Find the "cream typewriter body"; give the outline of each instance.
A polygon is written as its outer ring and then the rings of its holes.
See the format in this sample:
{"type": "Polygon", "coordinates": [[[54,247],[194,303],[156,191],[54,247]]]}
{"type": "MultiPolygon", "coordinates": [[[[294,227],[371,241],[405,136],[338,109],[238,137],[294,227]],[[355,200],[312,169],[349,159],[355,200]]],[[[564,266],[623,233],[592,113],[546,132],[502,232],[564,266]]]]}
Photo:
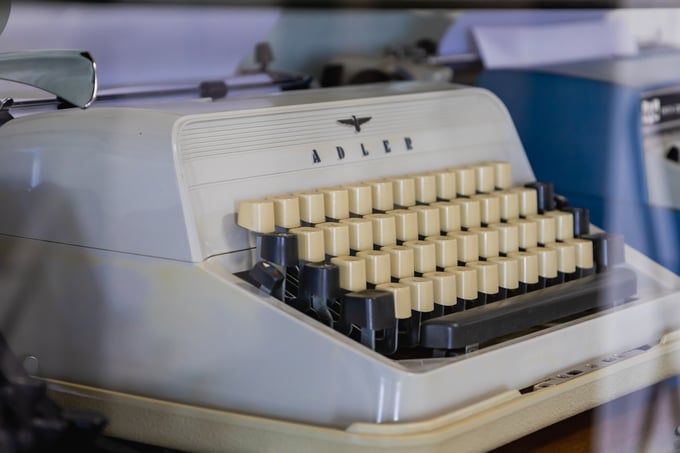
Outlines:
{"type": "Polygon", "coordinates": [[[625,246],[626,262],[617,266],[634,275],[632,294],[625,295],[626,303],[509,338],[468,353],[394,356],[381,354],[240,277],[255,267],[262,253],[256,246],[262,235],[244,228],[244,202],[400,176],[422,174],[484,162],[506,162],[511,168],[512,186],[521,186],[535,179],[509,115],[498,99],[483,89],[416,83],[313,90],[221,101],[197,100],[135,107],[96,105],[86,110],[58,110],[17,118],[0,126],[0,171],[2,283],[0,322],[11,346],[33,373],[41,377],[188,405],[340,429],[358,423],[416,422],[459,410],[504,392],[557,392],[561,385],[538,386],[565,370],[586,374],[585,364],[613,354],[643,353],[680,326],[678,278],[625,246]]]}

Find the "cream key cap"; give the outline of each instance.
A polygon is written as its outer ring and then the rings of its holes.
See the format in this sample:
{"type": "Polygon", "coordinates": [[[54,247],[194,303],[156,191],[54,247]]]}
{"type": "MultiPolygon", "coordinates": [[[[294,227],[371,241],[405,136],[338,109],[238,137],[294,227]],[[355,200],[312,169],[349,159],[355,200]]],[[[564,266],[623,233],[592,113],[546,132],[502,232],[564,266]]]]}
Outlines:
{"type": "Polygon", "coordinates": [[[337,221],[350,217],[349,206],[349,191],[345,188],[327,188],[318,190],[324,195],[324,207],[326,220],[331,221],[337,221]]]}
{"type": "Polygon", "coordinates": [[[510,252],[507,257],[514,258],[518,261],[518,270],[519,292],[523,294],[539,288],[538,257],[536,254],[521,251],[519,252],[510,252]]]}
{"type": "Polygon", "coordinates": [[[557,241],[563,242],[574,238],[574,217],[571,212],[557,211],[549,211],[544,214],[555,219],[555,236],[557,241]]]}
{"type": "Polygon", "coordinates": [[[316,227],[324,231],[324,243],[325,255],[330,257],[335,256],[342,256],[350,254],[350,245],[349,228],[347,224],[336,222],[326,222],[315,225],[316,227]]]}
{"type": "Polygon", "coordinates": [[[519,260],[514,257],[492,257],[488,261],[496,263],[498,268],[500,299],[506,299],[521,294],[519,287],[519,260]]]}
{"type": "Polygon", "coordinates": [[[465,198],[461,198],[452,201],[452,203],[457,204],[460,208],[461,227],[464,229],[472,228],[481,226],[481,213],[480,202],[477,200],[465,198]]]}
{"type": "Polygon", "coordinates": [[[537,228],[537,239],[538,245],[543,245],[557,241],[556,240],[556,229],[555,218],[550,216],[540,214],[536,215],[528,216],[527,219],[536,222],[537,228]]]}
{"type": "Polygon", "coordinates": [[[352,292],[361,291],[367,289],[366,276],[366,263],[363,258],[355,256],[340,256],[331,258],[331,263],[336,265],[339,269],[340,288],[346,291],[352,292]]]}
{"type": "Polygon", "coordinates": [[[348,185],[343,187],[348,190],[348,208],[351,215],[358,216],[362,216],[370,214],[373,212],[373,199],[372,186],[368,184],[357,184],[355,185],[348,185]]]}
{"type": "Polygon", "coordinates": [[[415,199],[417,204],[428,204],[437,201],[437,188],[435,175],[431,174],[419,174],[417,175],[413,175],[413,179],[415,184],[415,199]]]}
{"type": "Polygon", "coordinates": [[[301,226],[300,221],[300,215],[299,198],[294,195],[291,194],[287,195],[281,195],[273,196],[269,198],[274,204],[274,215],[276,227],[286,229],[296,228],[301,226]]]}
{"type": "Polygon", "coordinates": [[[456,198],[457,187],[456,182],[456,172],[449,170],[445,170],[443,171],[438,171],[431,173],[435,176],[436,190],[436,198],[441,201],[447,201],[456,198]]]}
{"type": "Polygon", "coordinates": [[[393,294],[395,306],[395,315],[397,319],[407,319],[411,317],[410,287],[406,284],[395,282],[390,282],[377,285],[376,288],[382,290],[391,292],[393,294]]]}
{"type": "Polygon", "coordinates": [[[519,213],[521,217],[526,217],[532,215],[538,214],[537,194],[536,190],[532,188],[522,187],[510,189],[513,192],[517,193],[519,200],[519,213]]]}
{"type": "Polygon", "coordinates": [[[453,231],[461,231],[461,216],[460,214],[461,210],[459,205],[451,202],[437,202],[430,204],[430,207],[435,207],[439,209],[440,229],[440,233],[447,233],[453,231]]]}
{"type": "Polygon", "coordinates": [[[299,260],[310,262],[323,262],[325,259],[325,255],[324,232],[322,229],[313,227],[298,227],[300,228],[291,229],[290,232],[296,234],[298,242],[298,256],[299,260]]]}
{"type": "Polygon", "coordinates": [[[436,271],[436,255],[435,244],[431,242],[422,240],[417,240],[413,241],[408,241],[403,243],[403,245],[413,249],[414,255],[414,270],[416,274],[422,274],[436,271]]]}
{"type": "Polygon", "coordinates": [[[364,182],[371,187],[372,195],[372,207],[374,212],[383,213],[394,208],[393,186],[391,181],[387,180],[372,180],[364,182]]]}
{"type": "Polygon", "coordinates": [[[459,232],[451,232],[446,235],[457,240],[458,264],[463,265],[468,262],[479,261],[479,235],[472,232],[461,231],[459,232]]]}
{"type": "Polygon", "coordinates": [[[508,190],[494,192],[494,195],[498,197],[500,201],[500,216],[501,220],[506,222],[512,219],[516,219],[520,218],[520,201],[519,194],[520,193],[508,190]]]}
{"type": "Polygon", "coordinates": [[[471,308],[477,305],[478,292],[477,273],[476,269],[469,267],[459,266],[446,267],[445,272],[454,274],[456,278],[457,310],[464,310],[468,308],[471,308]]]}
{"type": "Polygon", "coordinates": [[[457,196],[467,197],[476,194],[476,184],[475,169],[468,167],[454,167],[449,169],[449,170],[454,172],[456,176],[456,190],[457,196]]]}
{"type": "Polygon", "coordinates": [[[351,217],[353,218],[343,219],[339,223],[347,225],[349,232],[349,237],[350,249],[355,252],[366,250],[373,250],[373,224],[371,219],[351,217]]]}
{"type": "Polygon", "coordinates": [[[482,226],[486,226],[490,224],[500,223],[501,219],[501,215],[500,204],[501,198],[495,194],[478,194],[469,198],[473,200],[477,200],[480,204],[480,219],[482,226]]]}
{"type": "Polygon", "coordinates": [[[424,319],[424,314],[431,313],[434,309],[434,286],[432,280],[421,277],[408,277],[401,278],[399,282],[408,286],[410,290],[410,295],[412,315],[410,318],[400,321],[399,326],[400,335],[399,340],[399,347],[413,347],[418,345],[420,340],[420,324],[424,319]]]}
{"type": "Polygon", "coordinates": [[[431,279],[420,277],[407,277],[405,278],[401,278],[399,282],[406,285],[410,288],[411,298],[411,307],[412,311],[423,313],[434,311],[434,285],[431,279]]]}
{"type": "Polygon", "coordinates": [[[455,237],[436,235],[438,236],[429,236],[425,238],[425,240],[434,244],[435,248],[435,254],[436,266],[438,270],[443,270],[447,267],[458,265],[458,258],[457,241],[455,237]]]}
{"type": "Polygon", "coordinates": [[[516,224],[508,223],[498,223],[489,225],[487,228],[497,230],[499,235],[498,239],[499,251],[500,255],[506,255],[512,252],[519,251],[519,229],[516,224]]]}
{"type": "Polygon", "coordinates": [[[237,224],[240,226],[256,233],[270,233],[275,231],[275,224],[274,203],[270,200],[244,200],[239,202],[237,218],[237,224]]]}
{"type": "Polygon", "coordinates": [[[566,240],[565,242],[574,246],[575,247],[576,265],[576,275],[578,279],[585,276],[594,274],[596,270],[594,265],[593,248],[593,244],[591,241],[584,239],[577,238],[566,240]]]}
{"type": "Polygon", "coordinates": [[[499,234],[498,230],[490,228],[478,227],[480,228],[472,228],[467,231],[478,235],[478,255],[480,259],[486,259],[499,256],[499,234]]]}
{"type": "Polygon", "coordinates": [[[434,309],[432,314],[435,316],[441,316],[458,311],[460,311],[458,303],[456,283],[456,274],[443,271],[424,273],[422,277],[432,280],[434,291],[434,309]]]}
{"type": "Polygon", "coordinates": [[[512,187],[512,167],[510,162],[504,161],[491,161],[487,163],[493,166],[495,171],[495,179],[494,185],[496,190],[504,190],[508,189],[512,187]]]}
{"type": "Polygon", "coordinates": [[[495,167],[491,164],[483,163],[470,166],[475,170],[475,189],[477,193],[491,193],[495,188],[495,167]]]}
{"type": "Polygon", "coordinates": [[[366,219],[371,221],[372,226],[374,249],[376,247],[388,246],[397,244],[396,231],[396,220],[395,216],[386,214],[371,214],[364,217],[366,219]]]}
{"type": "Polygon", "coordinates": [[[534,254],[537,256],[539,280],[539,286],[543,288],[554,285],[559,283],[557,264],[557,254],[556,250],[544,247],[535,247],[527,250],[528,253],[534,254]]]}
{"type": "Polygon", "coordinates": [[[417,214],[418,234],[420,238],[427,237],[425,236],[439,235],[441,223],[439,214],[440,212],[439,208],[435,206],[418,205],[409,208],[409,210],[415,211],[417,214]]]}
{"type": "Polygon", "coordinates": [[[386,214],[394,216],[396,229],[396,238],[399,243],[418,239],[418,216],[416,211],[408,209],[397,209],[395,210],[387,211],[386,214]]]}
{"type": "Polygon", "coordinates": [[[386,246],[381,248],[382,251],[387,251],[390,255],[390,263],[392,280],[397,281],[402,278],[414,276],[414,249],[404,246],[394,245],[392,246],[386,246]]]}
{"type": "Polygon", "coordinates": [[[477,305],[483,305],[497,301],[500,297],[498,265],[491,261],[476,261],[474,262],[466,263],[466,267],[471,267],[477,271],[478,296],[477,305]]]}
{"type": "Polygon", "coordinates": [[[520,250],[526,250],[530,248],[538,246],[538,227],[536,222],[532,220],[522,219],[514,219],[508,221],[508,224],[516,225],[518,229],[518,243],[520,250]]]}
{"type": "Polygon", "coordinates": [[[312,226],[316,224],[326,222],[325,211],[324,194],[320,192],[301,192],[294,194],[299,198],[300,218],[303,225],[308,226],[312,226]]]}
{"type": "Polygon", "coordinates": [[[356,256],[364,259],[366,263],[366,280],[369,286],[376,287],[379,285],[391,282],[391,274],[390,255],[387,251],[371,250],[359,251],[356,256]]]}
{"type": "Polygon", "coordinates": [[[576,271],[576,247],[572,244],[560,242],[555,242],[553,243],[549,243],[544,246],[547,248],[554,249],[557,253],[557,264],[558,276],[560,283],[573,280],[577,278],[576,271]]]}
{"type": "Polygon", "coordinates": [[[395,208],[407,208],[416,204],[416,199],[415,180],[411,177],[406,176],[402,177],[397,177],[387,178],[392,182],[393,188],[393,199],[395,208]]]}

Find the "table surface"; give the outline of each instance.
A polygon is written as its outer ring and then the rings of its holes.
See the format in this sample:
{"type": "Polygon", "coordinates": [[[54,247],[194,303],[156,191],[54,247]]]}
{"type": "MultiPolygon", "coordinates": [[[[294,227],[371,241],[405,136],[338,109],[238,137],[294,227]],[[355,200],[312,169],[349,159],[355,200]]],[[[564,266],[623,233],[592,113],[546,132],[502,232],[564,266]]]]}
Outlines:
{"type": "Polygon", "coordinates": [[[609,453],[636,453],[641,452],[680,453],[680,442],[676,441],[675,431],[680,422],[680,377],[675,377],[617,399],[526,436],[493,451],[495,453],[529,452],[536,453],[586,452],[609,453]]]}

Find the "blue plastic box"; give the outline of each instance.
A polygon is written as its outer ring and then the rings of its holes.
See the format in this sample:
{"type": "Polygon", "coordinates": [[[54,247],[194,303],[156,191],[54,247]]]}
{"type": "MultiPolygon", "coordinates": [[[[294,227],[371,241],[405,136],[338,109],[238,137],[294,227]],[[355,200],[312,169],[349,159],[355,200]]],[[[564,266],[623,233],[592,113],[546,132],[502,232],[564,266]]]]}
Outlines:
{"type": "Polygon", "coordinates": [[[610,232],[623,233],[627,243],[680,275],[680,164],[677,160],[680,146],[680,51],[659,50],[625,58],[614,58],[523,69],[484,70],[476,83],[496,93],[507,106],[515,123],[537,179],[554,182],[556,192],[567,197],[571,205],[589,208],[592,223],[610,232]]]}

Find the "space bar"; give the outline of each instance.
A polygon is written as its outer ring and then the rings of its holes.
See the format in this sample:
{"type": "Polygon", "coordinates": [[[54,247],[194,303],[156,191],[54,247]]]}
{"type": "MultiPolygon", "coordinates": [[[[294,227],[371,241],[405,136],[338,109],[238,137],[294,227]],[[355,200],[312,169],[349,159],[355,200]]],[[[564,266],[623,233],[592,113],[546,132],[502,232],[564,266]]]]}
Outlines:
{"type": "Polygon", "coordinates": [[[487,305],[456,313],[428,320],[421,327],[421,346],[438,349],[460,349],[524,330],[529,328],[595,308],[608,307],[635,294],[637,287],[635,273],[629,270],[621,268],[608,271],[514,297],[487,305]]]}

